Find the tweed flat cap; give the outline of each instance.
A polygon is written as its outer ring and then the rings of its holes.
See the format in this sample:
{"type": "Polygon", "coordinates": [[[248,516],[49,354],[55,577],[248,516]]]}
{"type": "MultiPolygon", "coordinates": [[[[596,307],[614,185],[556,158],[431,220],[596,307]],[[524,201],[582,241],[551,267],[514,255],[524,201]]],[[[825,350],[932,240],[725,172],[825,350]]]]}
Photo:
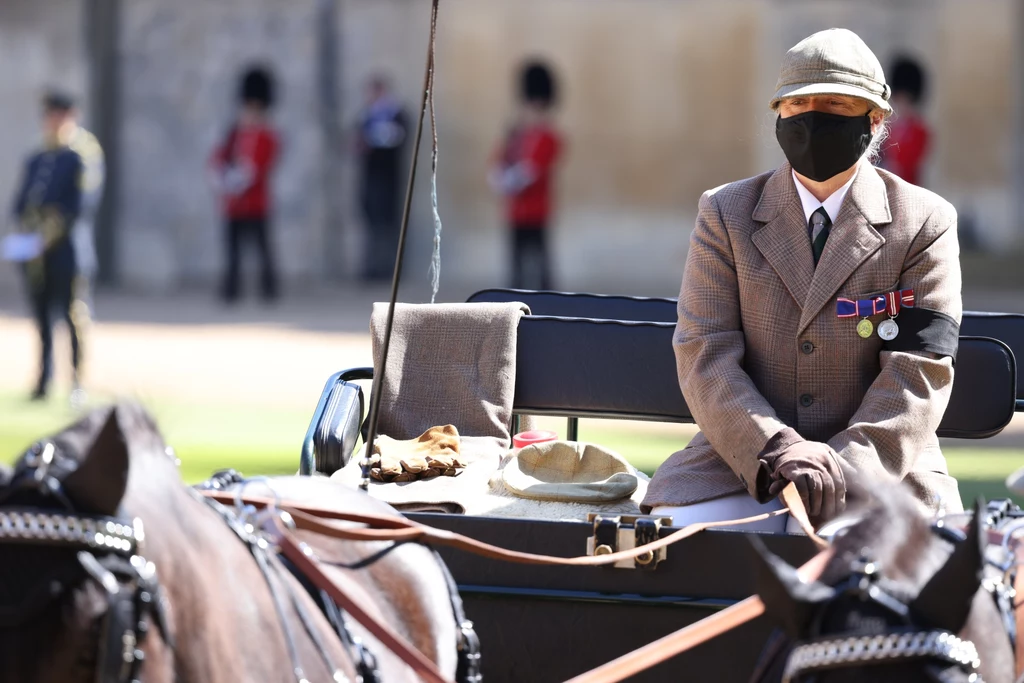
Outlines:
{"type": "Polygon", "coordinates": [[[783,60],[775,93],[770,103],[770,109],[775,110],[782,99],[787,97],[832,94],[855,96],[867,100],[888,114],[893,110],[888,102],[891,92],[878,59],[858,35],[846,29],[834,28],[818,32],[801,41],[787,52],[783,60]]]}
{"type": "Polygon", "coordinates": [[[637,488],[638,480],[631,465],[620,455],[595,444],[569,441],[548,441],[523,447],[506,465],[502,471],[502,479],[506,489],[517,496],[538,500],[581,502],[609,502],[629,497],[637,488]]]}

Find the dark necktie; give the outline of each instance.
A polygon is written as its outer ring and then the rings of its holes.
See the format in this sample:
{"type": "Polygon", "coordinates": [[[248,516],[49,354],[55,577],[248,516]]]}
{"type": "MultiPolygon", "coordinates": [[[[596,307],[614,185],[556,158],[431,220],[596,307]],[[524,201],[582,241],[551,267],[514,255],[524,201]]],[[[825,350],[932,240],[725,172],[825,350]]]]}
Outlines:
{"type": "Polygon", "coordinates": [[[815,266],[818,264],[830,231],[831,221],[824,207],[819,207],[811,216],[809,229],[815,266]]]}

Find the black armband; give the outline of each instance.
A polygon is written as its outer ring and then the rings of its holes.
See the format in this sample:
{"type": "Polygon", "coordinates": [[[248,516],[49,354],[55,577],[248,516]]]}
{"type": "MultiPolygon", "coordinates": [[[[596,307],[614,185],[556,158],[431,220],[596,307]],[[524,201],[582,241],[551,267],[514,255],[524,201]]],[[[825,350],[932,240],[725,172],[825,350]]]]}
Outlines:
{"type": "Polygon", "coordinates": [[[947,356],[955,360],[958,346],[960,325],[949,314],[918,307],[903,307],[895,321],[899,327],[899,332],[894,339],[884,342],[883,349],[889,351],[916,352],[928,352],[941,356],[947,356]]]}

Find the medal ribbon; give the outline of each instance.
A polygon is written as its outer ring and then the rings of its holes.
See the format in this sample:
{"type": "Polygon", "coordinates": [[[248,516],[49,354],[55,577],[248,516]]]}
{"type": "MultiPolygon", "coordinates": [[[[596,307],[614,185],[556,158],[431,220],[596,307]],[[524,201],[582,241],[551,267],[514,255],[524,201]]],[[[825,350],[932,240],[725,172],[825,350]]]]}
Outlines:
{"type": "Polygon", "coordinates": [[[903,307],[911,308],[915,306],[915,297],[913,289],[904,289],[899,292],[902,302],[903,307]]]}
{"type": "Polygon", "coordinates": [[[886,301],[886,313],[892,318],[897,316],[900,310],[902,301],[902,297],[900,292],[890,292],[885,295],[886,301]]]}
{"type": "Polygon", "coordinates": [[[868,299],[856,300],[841,297],[837,298],[836,307],[838,318],[844,318],[859,317],[863,318],[882,313],[887,313],[893,317],[898,314],[901,307],[913,307],[915,302],[914,289],[906,289],[891,292],[868,299]]]}
{"type": "Polygon", "coordinates": [[[886,311],[886,298],[883,294],[870,299],[854,300],[843,298],[837,298],[837,316],[840,318],[859,317],[864,318],[886,311]]]}

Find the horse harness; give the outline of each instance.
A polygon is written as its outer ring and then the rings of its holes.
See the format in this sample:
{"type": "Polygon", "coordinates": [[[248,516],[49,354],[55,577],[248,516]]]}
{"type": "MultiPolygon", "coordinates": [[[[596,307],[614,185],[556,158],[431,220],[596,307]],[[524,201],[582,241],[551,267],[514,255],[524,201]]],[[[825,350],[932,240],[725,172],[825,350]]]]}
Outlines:
{"type": "MultiPolygon", "coordinates": [[[[924,659],[936,683],[984,683],[977,670],[980,665],[975,644],[940,629],[919,629],[907,626],[872,637],[824,638],[798,646],[794,651],[787,679],[822,670],[924,659]]],[[[533,555],[500,549],[450,532],[441,531],[403,518],[340,512],[315,506],[293,504],[290,500],[280,508],[289,513],[297,527],[338,539],[412,541],[445,545],[490,558],[521,563],[576,566],[597,566],[656,550],[718,523],[693,524],[645,545],[611,555],[565,558],[533,555]],[[370,528],[344,528],[328,523],[335,518],[367,524],[370,528]]],[[[690,626],[573,679],[570,683],[616,683],[679,654],[763,613],[764,606],[756,595],[690,626]]],[[[1021,636],[1024,632],[1024,601],[1014,602],[1013,582],[1023,582],[1024,571],[1012,572],[1019,564],[1015,561],[999,568],[1004,571],[1003,581],[987,581],[983,583],[1000,606],[1008,622],[1014,622],[1010,630],[1019,658],[1024,652],[1021,636]]],[[[864,563],[842,590],[862,592],[866,598],[899,613],[907,611],[898,594],[870,561],[864,563]]],[[[1004,523],[1017,515],[992,502],[987,511],[986,528],[996,530],[1008,541],[1013,530],[1004,523]]],[[[808,581],[819,575],[830,553],[826,549],[800,570],[808,581]]],[[[956,543],[964,540],[964,533],[937,520],[932,530],[945,540],[956,543]]],[[[802,509],[795,491],[783,497],[789,510],[798,517],[802,509]]],[[[275,501],[258,497],[245,497],[247,504],[270,507],[275,501]]],[[[721,522],[732,525],[756,519],[721,522]]]]}
{"type": "MultiPolygon", "coordinates": [[[[285,536],[288,532],[272,524],[273,510],[264,510],[262,514],[251,504],[242,507],[240,491],[233,511],[213,496],[232,486],[243,486],[247,481],[235,470],[224,470],[189,491],[206,493],[198,497],[212,507],[247,546],[261,570],[272,594],[288,647],[297,683],[308,683],[304,676],[294,644],[294,637],[284,613],[284,603],[272,578],[282,565],[295,577],[322,611],[354,662],[357,674],[356,683],[382,683],[376,658],[352,632],[348,611],[355,611],[357,620],[417,672],[423,680],[446,681],[434,665],[373,616],[365,613],[349,600],[344,588],[320,574],[313,550],[304,544],[295,547],[285,536]],[[287,548],[299,549],[301,553],[288,555],[287,548]],[[275,554],[280,563],[270,561],[270,554],[275,554]]],[[[445,578],[458,631],[456,682],[461,683],[478,683],[482,682],[479,639],[465,613],[455,582],[443,561],[437,556],[438,563],[445,578]]],[[[286,582],[278,581],[289,593],[289,598],[306,631],[314,642],[336,683],[348,683],[349,679],[332,662],[312,620],[286,582]]],[[[293,528],[287,515],[283,513],[287,526],[293,528]]]]}
{"type": "MultiPolygon", "coordinates": [[[[31,592],[16,606],[0,604],[0,627],[11,628],[24,623],[87,576],[103,589],[108,605],[97,630],[95,683],[140,683],[139,674],[145,655],[141,648],[153,622],[170,648],[174,648],[154,564],[144,559],[144,535],[141,520],[76,512],[50,470],[56,446],[44,441],[31,448],[0,497],[0,545],[34,545],[74,551],[79,563],[71,569],[48,575],[45,588],[31,592]],[[16,503],[20,493],[58,502],[66,512],[16,503]]],[[[339,513],[314,506],[276,506],[274,500],[246,497],[246,517],[236,517],[223,503],[230,497],[221,491],[232,479],[213,480],[206,491],[190,490],[213,506],[249,548],[269,585],[285,634],[297,683],[307,683],[301,668],[290,628],[284,618],[285,598],[274,584],[289,586],[279,575],[282,566],[292,570],[318,603],[353,656],[360,683],[380,683],[375,659],[349,631],[345,608],[386,646],[413,667],[423,680],[447,683],[434,665],[350,600],[344,589],[324,574],[311,548],[292,539],[289,532],[297,526],[336,538],[357,540],[434,541],[486,556],[518,562],[558,565],[601,565],[657,549],[717,524],[695,524],[641,547],[600,557],[558,558],[507,551],[395,517],[339,513]],[[343,529],[322,519],[344,519],[376,525],[368,529],[343,529]],[[272,542],[276,545],[283,562],[271,562],[272,542]],[[256,522],[277,533],[263,534],[256,522]],[[261,507],[274,514],[255,515],[261,507]]],[[[784,681],[819,670],[927,657],[948,667],[933,670],[938,683],[956,680],[982,683],[975,645],[942,631],[917,631],[909,628],[879,636],[822,639],[795,647],[788,661],[784,681]],[[960,672],[961,678],[949,678],[949,670],[960,672]]],[[[668,659],[764,612],[756,596],[575,679],[570,683],[613,683],[668,659]]],[[[1014,555],[1003,565],[1004,581],[986,583],[1013,629],[1019,665],[1023,657],[1024,601],[1015,602],[1014,584],[1024,582],[1024,571],[1013,572],[1020,564],[1014,555]]],[[[480,683],[479,642],[463,612],[455,585],[445,567],[459,629],[459,681],[480,683]]],[[[891,609],[896,601],[869,562],[865,563],[846,586],[891,609]]],[[[337,683],[350,683],[330,660],[323,642],[297,596],[288,589],[290,601],[337,683]]],[[[826,550],[805,567],[811,579],[823,569],[826,550]]],[[[1002,530],[1004,549],[1024,520],[1013,520],[1002,530]]],[[[989,508],[989,528],[1006,520],[1007,512],[989,508]]],[[[958,540],[956,530],[936,528],[948,540],[958,540]]],[[[730,520],[726,524],[752,520],[730,520]]]]}
{"type": "MultiPolygon", "coordinates": [[[[899,626],[887,628],[884,634],[837,636],[824,636],[805,641],[794,647],[787,658],[781,683],[792,683],[802,677],[828,670],[914,661],[926,661],[926,669],[936,683],[951,683],[955,681],[984,683],[977,672],[981,661],[974,643],[942,629],[918,629],[911,624],[909,608],[893,585],[879,574],[879,567],[865,558],[858,562],[849,578],[836,589],[835,594],[851,596],[863,603],[872,603],[903,623],[899,626]]],[[[821,633],[825,609],[819,609],[811,628],[812,632],[821,633]]]]}
{"type": "Polygon", "coordinates": [[[57,479],[50,471],[56,450],[52,443],[43,442],[33,445],[0,497],[0,545],[32,545],[73,552],[78,563],[66,564],[45,575],[18,605],[0,605],[0,628],[14,628],[27,622],[86,578],[91,578],[101,589],[108,606],[92,630],[96,633],[94,683],[140,683],[140,670],[145,658],[142,647],[152,622],[156,624],[166,645],[174,647],[166,616],[164,600],[154,564],[144,557],[144,532],[141,520],[81,513],[74,510],[57,479]],[[18,505],[16,499],[27,496],[33,499],[57,502],[65,511],[59,512],[33,505],[18,505]]]}

